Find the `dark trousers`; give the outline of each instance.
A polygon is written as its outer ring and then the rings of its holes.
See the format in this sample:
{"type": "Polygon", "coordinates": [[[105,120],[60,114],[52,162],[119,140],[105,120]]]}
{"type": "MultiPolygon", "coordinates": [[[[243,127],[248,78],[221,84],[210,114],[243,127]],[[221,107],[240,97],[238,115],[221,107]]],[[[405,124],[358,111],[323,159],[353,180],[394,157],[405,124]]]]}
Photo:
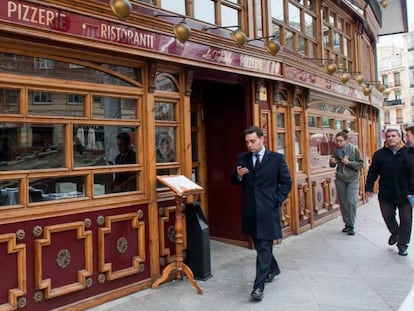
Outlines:
{"type": "Polygon", "coordinates": [[[264,290],[265,281],[268,275],[276,271],[279,271],[279,267],[277,262],[273,254],[273,240],[266,240],[256,239],[252,238],[255,244],[255,248],[257,253],[256,264],[256,276],[253,288],[255,289],[260,288],[258,289],[264,290]]]}
{"type": "Polygon", "coordinates": [[[413,209],[410,204],[397,205],[395,204],[381,201],[379,202],[380,206],[382,215],[386,225],[390,233],[395,235],[396,234],[399,236],[398,241],[398,245],[407,245],[410,241],[411,232],[412,228],[412,211],[413,209]],[[396,210],[398,207],[399,221],[397,223],[396,216],[396,210]]]}

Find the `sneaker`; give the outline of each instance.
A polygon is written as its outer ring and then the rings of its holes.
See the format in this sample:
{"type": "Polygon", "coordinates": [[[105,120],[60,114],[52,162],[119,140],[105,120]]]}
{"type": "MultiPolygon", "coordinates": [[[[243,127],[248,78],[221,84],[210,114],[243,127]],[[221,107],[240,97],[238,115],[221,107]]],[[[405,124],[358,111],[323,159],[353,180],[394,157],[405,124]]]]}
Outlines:
{"type": "Polygon", "coordinates": [[[345,226],[342,230],[343,233],[347,233],[350,227],[351,226],[346,225],[345,226]]]}
{"type": "Polygon", "coordinates": [[[397,243],[398,242],[398,238],[399,238],[398,234],[391,234],[389,238],[388,243],[389,245],[393,245],[397,243]]]}

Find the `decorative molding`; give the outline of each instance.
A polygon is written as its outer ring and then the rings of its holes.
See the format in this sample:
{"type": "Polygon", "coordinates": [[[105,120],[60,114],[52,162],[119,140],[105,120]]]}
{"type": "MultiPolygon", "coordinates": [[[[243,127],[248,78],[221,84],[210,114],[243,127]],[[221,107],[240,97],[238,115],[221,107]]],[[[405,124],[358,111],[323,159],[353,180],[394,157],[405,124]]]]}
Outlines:
{"type": "MultiPolygon", "coordinates": [[[[98,229],[98,268],[100,273],[105,273],[106,280],[110,281],[139,273],[139,264],[145,261],[145,224],[143,221],[139,221],[137,213],[135,212],[126,214],[109,216],[105,217],[105,226],[98,229]],[[113,233],[112,228],[116,224],[121,222],[125,223],[124,226],[129,224],[129,228],[124,228],[125,230],[129,229],[131,235],[136,232],[137,245],[131,248],[135,253],[132,257],[130,266],[119,270],[113,270],[113,263],[108,261],[105,255],[105,248],[111,239],[115,233],[113,233]]],[[[125,251],[131,252],[128,246],[119,240],[121,249],[117,247],[120,256],[124,256],[125,251]]],[[[116,261],[116,257],[111,259],[116,261]]]]}
{"type": "Polygon", "coordinates": [[[8,302],[4,304],[0,305],[0,310],[15,310],[18,308],[23,308],[26,304],[26,297],[23,296],[27,294],[26,282],[27,278],[26,267],[26,244],[17,244],[16,234],[10,233],[0,235],[0,244],[7,243],[7,254],[0,254],[0,257],[6,256],[10,254],[15,254],[16,262],[16,270],[17,274],[15,284],[16,282],[17,287],[8,289],[8,302]]]}
{"type": "MultiPolygon", "coordinates": [[[[82,221],[55,225],[53,225],[44,227],[44,238],[35,240],[35,288],[38,290],[44,290],[45,299],[49,299],[85,289],[88,287],[86,283],[86,278],[92,275],[93,271],[93,260],[92,251],[93,247],[92,240],[92,231],[85,231],[84,222],[82,221]],[[84,240],[84,254],[83,252],[85,267],[77,272],[76,277],[77,281],[54,288],[52,288],[52,278],[43,278],[44,273],[43,269],[48,265],[43,259],[43,248],[53,245],[60,242],[58,239],[55,243],[53,240],[54,235],[60,235],[65,232],[70,233],[71,231],[75,231],[77,240],[84,240]]],[[[68,252],[63,251],[63,261],[60,261],[62,265],[61,269],[65,267],[71,262],[68,262],[68,252]]]]}

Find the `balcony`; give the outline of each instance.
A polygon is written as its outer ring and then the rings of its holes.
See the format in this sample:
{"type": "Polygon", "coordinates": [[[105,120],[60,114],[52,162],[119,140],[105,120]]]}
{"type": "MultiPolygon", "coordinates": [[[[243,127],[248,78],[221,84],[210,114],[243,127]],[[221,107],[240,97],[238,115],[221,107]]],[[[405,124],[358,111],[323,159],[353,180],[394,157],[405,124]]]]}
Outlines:
{"type": "Polygon", "coordinates": [[[394,100],[388,100],[384,101],[384,107],[395,106],[404,105],[404,104],[401,99],[398,99],[394,100]]]}

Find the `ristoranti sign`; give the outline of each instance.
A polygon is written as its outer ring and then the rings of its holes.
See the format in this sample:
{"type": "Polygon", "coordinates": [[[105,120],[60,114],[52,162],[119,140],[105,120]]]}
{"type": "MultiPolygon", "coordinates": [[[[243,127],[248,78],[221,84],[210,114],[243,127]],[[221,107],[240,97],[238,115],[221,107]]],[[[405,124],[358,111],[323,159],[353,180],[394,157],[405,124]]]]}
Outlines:
{"type": "Polygon", "coordinates": [[[49,6],[44,6],[27,1],[21,1],[13,0],[8,1],[0,0],[0,21],[22,25],[33,28],[46,30],[57,33],[63,33],[68,35],[121,45],[173,55],[188,59],[201,61],[207,63],[222,65],[230,67],[234,67],[248,71],[255,72],[259,72],[263,74],[280,75],[280,63],[271,60],[263,59],[212,47],[190,42],[181,45],[175,38],[151,32],[124,24],[114,23],[104,19],[95,18],[67,10],[64,10],[49,6]]]}

